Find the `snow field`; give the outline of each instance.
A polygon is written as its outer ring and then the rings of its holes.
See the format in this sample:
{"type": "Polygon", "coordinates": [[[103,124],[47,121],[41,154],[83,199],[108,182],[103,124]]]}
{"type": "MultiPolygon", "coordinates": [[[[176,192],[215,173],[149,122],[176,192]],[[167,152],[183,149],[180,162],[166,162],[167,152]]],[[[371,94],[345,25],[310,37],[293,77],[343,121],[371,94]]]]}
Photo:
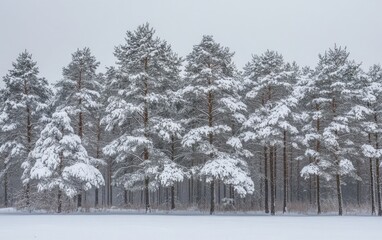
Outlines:
{"type": "Polygon", "coordinates": [[[334,239],[332,240],[380,239],[382,232],[382,219],[378,217],[365,217],[309,216],[278,216],[274,217],[266,216],[191,216],[167,215],[44,215],[0,214],[0,240],[26,240],[30,239],[45,240],[75,240],[79,239],[104,240],[108,239],[113,240],[133,240],[137,239],[142,240],[151,239],[162,240],[191,240],[238,239],[242,240],[269,239],[297,240],[301,239],[318,240],[334,239]]]}

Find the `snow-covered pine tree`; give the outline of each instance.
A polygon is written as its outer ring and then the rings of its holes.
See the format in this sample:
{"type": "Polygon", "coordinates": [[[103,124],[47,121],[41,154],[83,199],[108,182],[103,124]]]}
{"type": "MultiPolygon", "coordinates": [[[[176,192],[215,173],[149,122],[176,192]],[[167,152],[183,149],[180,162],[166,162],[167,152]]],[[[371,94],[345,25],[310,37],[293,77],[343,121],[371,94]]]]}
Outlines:
{"type": "Polygon", "coordinates": [[[315,70],[314,81],[314,97],[311,103],[316,110],[313,114],[314,123],[318,126],[311,139],[311,143],[316,145],[316,147],[309,147],[306,153],[307,157],[312,157],[315,161],[304,167],[301,172],[301,175],[307,177],[311,175],[323,176],[329,180],[334,177],[336,185],[338,205],[338,212],[341,216],[343,212],[342,187],[342,176],[351,176],[356,177],[355,173],[355,169],[351,161],[352,152],[354,145],[349,133],[349,112],[351,109],[353,89],[353,85],[359,75],[360,68],[359,65],[348,59],[349,54],[345,48],[335,46],[334,48],[327,51],[323,55],[319,55],[319,63],[315,70]]]}
{"type": "Polygon", "coordinates": [[[285,64],[282,55],[274,51],[269,50],[260,56],[254,55],[251,61],[245,67],[244,77],[248,91],[246,94],[247,103],[252,111],[243,126],[244,131],[242,135],[244,141],[252,141],[260,143],[264,153],[265,205],[265,212],[268,212],[268,177],[270,181],[271,215],[275,215],[275,190],[276,184],[275,173],[277,169],[275,168],[277,147],[283,148],[284,184],[284,201],[283,212],[286,212],[287,176],[287,138],[298,132],[293,122],[294,109],[298,103],[298,99],[292,94],[293,89],[297,80],[299,70],[296,64],[285,64]],[[269,177],[267,176],[268,168],[269,161],[269,177]]]}
{"type": "MultiPolygon", "coordinates": [[[[25,204],[28,208],[30,204],[30,193],[31,189],[29,175],[29,171],[31,164],[30,159],[28,156],[34,146],[41,128],[41,121],[44,120],[46,105],[52,93],[45,78],[38,77],[39,71],[36,62],[32,60],[32,55],[26,51],[21,53],[13,64],[13,68],[3,79],[5,83],[5,89],[2,90],[2,102],[0,118],[1,130],[1,139],[0,154],[5,160],[5,166],[1,175],[5,176],[6,180],[5,188],[7,189],[10,178],[8,178],[8,172],[12,172],[13,177],[22,178],[25,192],[25,204]],[[21,176],[21,168],[24,170],[21,176]]],[[[12,184],[17,187],[17,182],[12,184]]]]}
{"type": "MultiPolygon", "coordinates": [[[[30,171],[30,178],[36,180],[38,191],[57,190],[57,212],[61,212],[62,208],[62,193],[71,198],[78,194],[83,190],[87,190],[93,187],[97,188],[104,184],[104,180],[99,170],[93,165],[102,164],[102,161],[90,157],[82,144],[81,139],[74,131],[72,126],[70,117],[65,108],[61,109],[57,109],[53,114],[49,122],[42,131],[30,156],[35,162],[30,171]]],[[[72,109],[67,110],[72,111],[72,109]]]]}
{"type": "Polygon", "coordinates": [[[121,130],[120,135],[105,147],[102,151],[107,155],[114,158],[117,163],[125,163],[125,168],[119,168],[115,175],[115,182],[131,190],[144,190],[146,212],[151,210],[150,203],[149,191],[157,188],[159,182],[172,185],[172,181],[168,181],[168,177],[176,177],[175,181],[181,181],[185,175],[180,167],[164,152],[160,135],[164,132],[167,126],[172,131],[176,130],[173,125],[163,126],[167,121],[163,115],[171,101],[168,87],[175,84],[172,79],[175,74],[179,74],[180,60],[172,51],[170,46],[164,41],[154,36],[155,32],[148,24],[140,25],[135,31],[128,31],[125,44],[115,48],[115,55],[118,60],[118,77],[114,84],[115,88],[113,92],[117,93],[109,98],[109,104],[106,109],[107,115],[103,120],[107,125],[107,130],[111,131],[117,127],[121,130]],[[181,173],[179,177],[163,174],[164,171],[174,171],[181,173]],[[157,130],[163,128],[163,132],[157,130]]]}
{"type": "MultiPolygon", "coordinates": [[[[96,73],[96,70],[99,65],[89,48],[78,49],[78,50],[72,54],[72,60],[67,67],[63,67],[63,79],[58,82],[55,86],[57,91],[54,105],[59,109],[65,107],[72,120],[73,127],[76,131],[77,135],[81,138],[82,143],[86,149],[89,148],[90,139],[94,137],[89,129],[92,125],[92,120],[94,120],[94,111],[99,110],[100,88],[99,78],[96,73]]],[[[77,206],[82,207],[82,192],[79,190],[77,198],[77,206]]]]}
{"type": "Polygon", "coordinates": [[[213,214],[215,209],[215,183],[217,179],[227,185],[232,186],[238,194],[242,197],[248,194],[252,194],[254,190],[254,184],[252,180],[249,176],[249,171],[244,157],[249,155],[249,152],[243,149],[241,141],[237,136],[237,130],[245,118],[243,114],[246,110],[246,106],[242,101],[238,93],[242,86],[242,82],[236,77],[238,76],[232,59],[233,53],[230,52],[228,48],[221,46],[213,40],[212,36],[203,36],[202,41],[193,47],[193,51],[187,56],[186,75],[186,83],[182,91],[184,101],[194,113],[189,116],[190,120],[188,131],[184,136],[182,142],[183,146],[190,149],[194,147],[194,154],[197,154],[201,162],[194,170],[210,184],[210,214],[213,214]]]}
{"type": "Polygon", "coordinates": [[[175,184],[182,181],[189,175],[187,169],[184,165],[188,159],[185,156],[185,152],[181,145],[182,138],[185,131],[184,124],[187,120],[183,119],[184,107],[182,100],[178,93],[184,84],[180,75],[181,59],[170,51],[166,51],[167,56],[163,56],[168,60],[167,66],[165,69],[166,78],[162,85],[162,92],[165,93],[166,101],[161,105],[161,110],[153,120],[155,124],[153,128],[158,137],[157,141],[162,145],[162,150],[168,157],[171,161],[164,162],[159,175],[159,183],[166,188],[170,188],[171,202],[170,209],[175,209],[175,184]]]}
{"type": "MultiPolygon", "coordinates": [[[[350,116],[352,117],[352,132],[355,132],[354,141],[357,146],[358,152],[362,153],[361,159],[366,158],[368,159],[369,167],[371,212],[373,216],[376,213],[375,200],[377,200],[378,209],[377,211],[379,216],[382,216],[380,185],[380,175],[379,170],[380,166],[379,162],[382,152],[379,148],[379,135],[382,128],[382,124],[380,120],[380,115],[382,110],[382,106],[380,102],[382,97],[382,68],[378,65],[374,65],[369,70],[367,75],[362,74],[353,85],[354,89],[354,103],[350,112],[350,116]]],[[[364,164],[366,161],[362,161],[364,164]]]]}

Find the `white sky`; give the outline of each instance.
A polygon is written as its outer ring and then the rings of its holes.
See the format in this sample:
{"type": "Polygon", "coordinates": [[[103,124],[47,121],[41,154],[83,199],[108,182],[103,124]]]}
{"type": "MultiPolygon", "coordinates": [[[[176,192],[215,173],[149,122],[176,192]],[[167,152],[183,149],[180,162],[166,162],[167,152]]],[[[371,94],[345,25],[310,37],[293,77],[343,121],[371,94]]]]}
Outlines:
{"type": "Polygon", "coordinates": [[[126,31],[135,29],[139,25],[149,21],[159,37],[169,42],[180,56],[186,56],[191,50],[193,45],[198,44],[204,34],[213,35],[216,41],[236,52],[234,60],[239,68],[251,59],[251,54],[260,54],[267,49],[277,50],[284,55],[285,60],[291,61],[295,60],[298,64],[314,66],[317,62],[317,55],[336,44],[347,46],[351,54],[351,58],[363,63],[365,70],[373,63],[382,63],[382,0],[270,0],[266,1],[244,0],[142,0],[138,1],[122,0],[33,0],[0,0],[0,78],[5,75],[20,52],[26,49],[32,53],[40,69],[40,75],[45,77],[51,82],[55,82],[61,78],[62,68],[70,62],[71,55],[77,48],[90,47],[93,53],[101,63],[101,71],[107,66],[113,65],[115,61],[113,54],[114,46],[123,44],[126,31]]]}

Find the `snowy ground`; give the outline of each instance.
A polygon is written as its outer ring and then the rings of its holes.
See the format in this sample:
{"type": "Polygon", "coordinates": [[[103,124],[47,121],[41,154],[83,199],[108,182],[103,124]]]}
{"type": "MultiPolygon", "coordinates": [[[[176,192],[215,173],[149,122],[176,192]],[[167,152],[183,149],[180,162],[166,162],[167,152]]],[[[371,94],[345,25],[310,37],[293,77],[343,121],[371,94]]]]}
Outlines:
{"type": "Polygon", "coordinates": [[[258,239],[281,239],[286,240],[291,239],[295,240],[304,239],[314,240],[318,239],[322,240],[329,239],[339,240],[366,239],[382,239],[382,218],[376,217],[361,217],[347,216],[343,217],[331,216],[278,216],[274,217],[268,216],[223,216],[193,215],[189,216],[181,215],[167,215],[119,214],[90,214],[60,215],[36,214],[24,214],[0,211],[0,240],[27,240],[31,239],[44,240],[75,240],[79,239],[84,240],[118,240],[122,239],[141,240],[147,239],[164,240],[178,239],[182,240],[227,239],[233,240],[258,239]]]}

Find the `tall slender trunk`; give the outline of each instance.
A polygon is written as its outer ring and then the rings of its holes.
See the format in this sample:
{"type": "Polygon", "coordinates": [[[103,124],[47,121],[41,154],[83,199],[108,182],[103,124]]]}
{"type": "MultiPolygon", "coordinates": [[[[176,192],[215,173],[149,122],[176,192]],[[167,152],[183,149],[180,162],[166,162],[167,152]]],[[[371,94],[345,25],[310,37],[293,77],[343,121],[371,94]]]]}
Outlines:
{"type": "MultiPolygon", "coordinates": [[[[62,209],[62,191],[59,186],[58,188],[57,197],[57,212],[60,213],[61,213],[62,209]]],[[[59,157],[60,157],[58,169],[59,175],[60,177],[62,174],[63,162],[64,158],[63,153],[60,153],[59,157]]],[[[63,133],[64,131],[63,126],[61,130],[63,133]]]]}
{"type": "MultiPolygon", "coordinates": [[[[149,193],[149,177],[145,176],[144,182],[145,202],[146,213],[151,211],[149,193]]],[[[146,99],[144,101],[144,113],[143,117],[144,125],[144,134],[145,138],[148,138],[148,123],[149,119],[148,108],[148,103],[146,99]]],[[[144,96],[145,98],[148,94],[148,80],[147,77],[144,81],[144,96]]],[[[144,151],[144,158],[143,156],[144,161],[148,160],[149,158],[149,153],[147,148],[145,146],[144,151]]],[[[144,60],[144,70],[147,74],[148,66],[148,60],[147,56],[144,60]]]]}
{"type": "MultiPolygon", "coordinates": [[[[300,175],[298,174],[296,174],[296,183],[297,181],[296,185],[297,184],[296,188],[297,186],[296,195],[297,193],[296,197],[298,202],[301,201],[301,192],[300,188],[301,190],[300,181],[300,175]]],[[[300,161],[297,161],[297,173],[300,173],[301,169],[300,171],[300,161]]]]}
{"type": "MultiPolygon", "coordinates": [[[[320,178],[318,174],[316,176],[316,194],[317,210],[317,214],[321,214],[321,209],[320,192],[320,178]]],[[[316,123],[316,130],[318,134],[320,131],[320,118],[317,118],[316,123]]],[[[320,140],[316,140],[316,151],[318,155],[320,151],[320,140]]],[[[316,157],[315,161],[317,165],[319,163],[320,159],[316,157]]],[[[319,104],[316,104],[316,110],[319,111],[320,109],[320,108],[319,104]]]]}
{"type": "MultiPolygon", "coordinates": [[[[31,114],[31,110],[29,105],[26,106],[27,120],[27,156],[28,156],[32,148],[32,127],[31,114]]],[[[28,208],[30,205],[30,184],[28,180],[25,189],[26,207],[28,208]]],[[[29,95],[30,88],[29,84],[29,80],[25,80],[24,83],[24,93],[25,95],[29,95]]]]}
{"type": "Polygon", "coordinates": [[[283,164],[284,170],[283,174],[284,180],[283,205],[283,212],[284,214],[287,210],[288,185],[288,170],[287,151],[287,133],[284,129],[283,136],[283,164]]]}
{"type": "MultiPolygon", "coordinates": [[[[171,159],[174,163],[175,159],[175,138],[173,134],[171,137],[171,159]]],[[[171,209],[175,209],[175,187],[173,184],[171,187],[171,209]]]]}
{"type": "MultiPolygon", "coordinates": [[[[337,189],[338,207],[338,212],[340,216],[343,214],[343,205],[342,194],[341,181],[341,177],[339,173],[339,164],[340,164],[337,153],[339,149],[335,149],[335,154],[334,152],[335,158],[335,163],[337,166],[336,183],[337,189]]],[[[332,111],[334,119],[337,115],[337,111],[336,113],[337,108],[337,104],[334,96],[332,99],[332,111]]],[[[336,129],[335,131],[335,135],[338,136],[338,133],[336,129]]]]}
{"type": "MultiPolygon", "coordinates": [[[[373,159],[371,158],[369,158],[369,165],[370,183],[370,191],[371,209],[371,214],[374,215],[375,213],[375,202],[374,185],[374,178],[373,163],[373,159]]],[[[370,145],[371,143],[371,135],[369,132],[368,137],[368,141],[370,145]]]]}
{"type": "Polygon", "coordinates": [[[338,213],[341,217],[343,215],[343,211],[342,196],[341,179],[339,174],[336,174],[336,182],[337,190],[338,206],[338,213]]]}
{"type": "MultiPolygon", "coordinates": [[[[96,153],[96,157],[98,160],[101,156],[100,155],[101,151],[100,149],[101,133],[101,129],[100,118],[98,118],[97,121],[97,132],[96,136],[97,140],[96,153]]],[[[99,189],[97,186],[95,189],[95,207],[98,207],[99,203],[99,189]]],[[[97,166],[96,165],[97,169],[99,168],[98,164],[97,166]]]]}
{"type": "MultiPolygon", "coordinates": [[[[361,205],[361,181],[357,180],[357,204],[359,208],[361,205]]],[[[360,164],[360,160],[357,159],[356,162],[356,167],[357,175],[359,176],[361,175],[361,171],[360,168],[361,168],[360,164]]]]}
{"type": "Polygon", "coordinates": [[[274,170],[274,147],[270,145],[269,150],[270,170],[270,178],[271,196],[271,215],[275,215],[275,180],[274,175],[275,177],[274,170]]]}
{"type": "MultiPolygon", "coordinates": [[[[382,211],[381,194],[380,177],[380,162],[379,158],[376,158],[376,184],[377,192],[378,210],[378,216],[382,216],[382,211]]],[[[379,148],[379,144],[378,133],[376,133],[375,136],[375,144],[377,151],[379,148]]],[[[375,113],[375,122],[377,122],[377,116],[375,113]]]]}
{"type": "Polygon", "coordinates": [[[268,149],[265,145],[264,147],[264,199],[265,213],[269,213],[269,202],[268,195],[269,197],[268,186],[268,157],[267,155],[268,149]]]}
{"type": "MultiPolygon", "coordinates": [[[[3,184],[4,190],[4,206],[7,207],[8,207],[8,173],[6,172],[4,174],[4,186],[3,184]]],[[[4,166],[5,165],[4,167],[5,171],[8,171],[6,170],[7,166],[5,162],[4,166]]]]}
{"type": "MultiPolygon", "coordinates": [[[[209,91],[208,94],[208,119],[209,127],[212,127],[213,125],[213,95],[212,91],[209,91]]],[[[214,212],[215,210],[215,197],[214,178],[210,184],[210,212],[211,216],[214,212]]],[[[213,134],[211,131],[209,134],[209,142],[212,147],[213,141],[213,134]]],[[[212,84],[211,79],[208,79],[208,84],[210,85],[212,84]]],[[[213,156],[211,153],[210,158],[214,157],[213,156]]]]}
{"type": "Polygon", "coordinates": [[[290,149],[289,160],[290,158],[289,165],[289,178],[288,182],[289,188],[288,193],[289,198],[289,202],[293,202],[294,200],[295,195],[293,194],[295,191],[293,184],[293,175],[294,164],[292,160],[293,158],[293,148],[290,144],[290,149]]]}
{"type": "MultiPolygon", "coordinates": [[[[268,176],[268,155],[267,157],[268,147],[266,146],[265,145],[263,150],[264,158],[264,207],[265,213],[269,213],[269,195],[268,176]]],[[[272,88],[268,87],[268,102],[271,98],[271,89],[272,88]]],[[[266,97],[263,93],[262,98],[262,105],[265,106],[266,98],[266,97]]]]}
{"type": "MultiPolygon", "coordinates": [[[[83,114],[82,110],[80,110],[80,112],[78,114],[78,135],[82,142],[83,136],[83,114]]],[[[77,208],[80,208],[82,205],[82,187],[80,187],[79,191],[78,189],[77,200],[77,208]]],[[[82,70],[80,70],[80,73],[79,78],[77,82],[77,91],[80,92],[81,92],[82,86],[82,70]]],[[[81,109],[81,108],[82,106],[82,98],[80,97],[78,101],[79,108],[81,109]]]]}
{"type": "Polygon", "coordinates": [[[57,205],[58,205],[57,209],[57,213],[61,213],[62,211],[62,198],[61,200],[62,196],[62,192],[60,188],[58,189],[57,198],[57,205]]]}
{"type": "Polygon", "coordinates": [[[215,209],[215,186],[214,181],[211,181],[210,185],[211,197],[210,202],[211,200],[210,204],[211,208],[210,206],[210,215],[212,215],[214,213],[215,209]]]}
{"type": "Polygon", "coordinates": [[[124,198],[124,205],[127,206],[128,204],[128,192],[125,188],[124,191],[124,196],[123,194],[124,198]]]}
{"type": "MultiPolygon", "coordinates": [[[[260,192],[259,205],[260,209],[264,207],[263,206],[262,204],[264,200],[263,199],[264,194],[263,191],[264,185],[262,177],[260,180],[260,189],[259,187],[260,192]]],[[[262,173],[264,171],[263,168],[262,160],[260,160],[259,163],[259,172],[262,173]]],[[[226,197],[226,193],[225,184],[224,187],[224,198],[226,197]]]]}

